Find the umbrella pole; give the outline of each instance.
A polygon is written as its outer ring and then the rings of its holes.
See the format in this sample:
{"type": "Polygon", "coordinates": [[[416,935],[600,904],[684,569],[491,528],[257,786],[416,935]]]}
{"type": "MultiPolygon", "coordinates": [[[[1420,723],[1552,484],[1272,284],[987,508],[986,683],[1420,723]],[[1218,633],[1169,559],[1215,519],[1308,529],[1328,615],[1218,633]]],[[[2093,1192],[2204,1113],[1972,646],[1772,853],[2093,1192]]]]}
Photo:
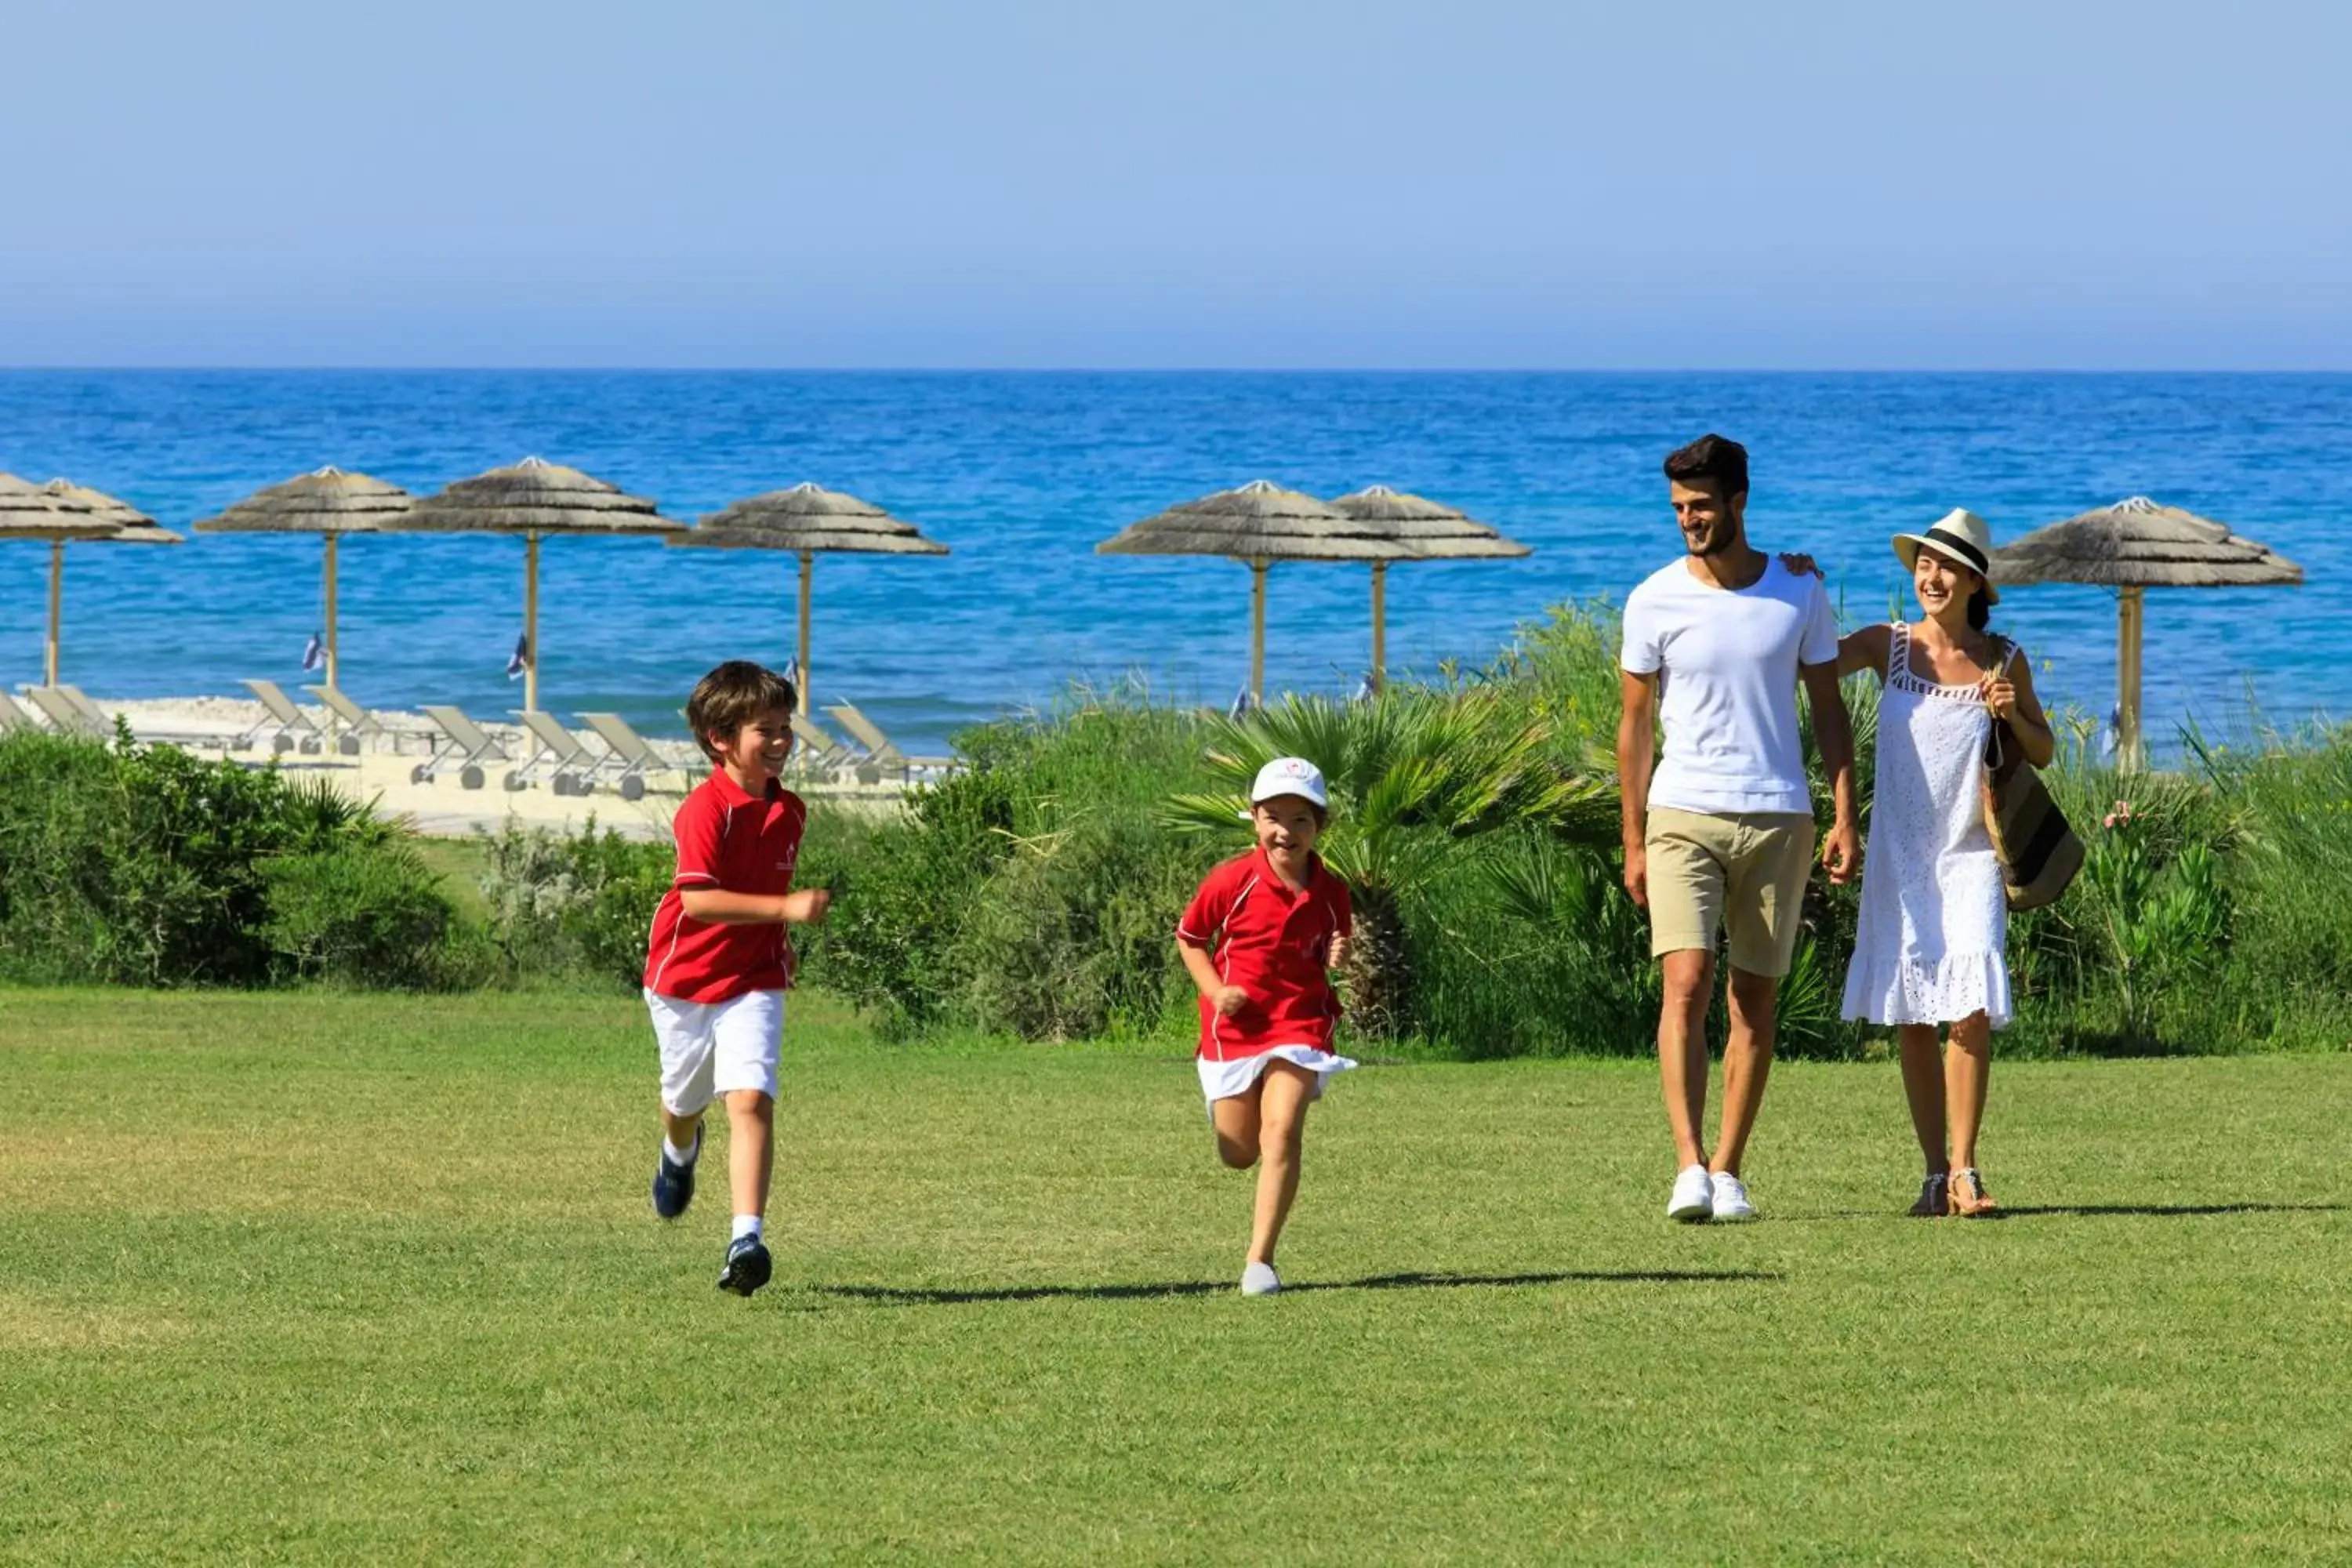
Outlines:
{"type": "Polygon", "coordinates": [[[1253,637],[1250,689],[1253,705],[1262,705],[1267,562],[1262,559],[1250,562],[1253,574],[1253,637]]]}
{"type": "Polygon", "coordinates": [[[45,685],[54,688],[58,682],[62,588],[63,540],[53,538],[48,583],[48,612],[47,633],[45,644],[45,685]]]}
{"type": "Polygon", "coordinates": [[[526,711],[539,711],[537,653],[539,536],[535,531],[526,533],[525,647],[526,711]]]}
{"type": "Polygon", "coordinates": [[[331,531],[324,536],[324,651],[326,683],[330,689],[339,690],[337,573],[338,563],[338,535],[331,531]]]}
{"type": "Polygon", "coordinates": [[[1389,563],[1376,560],[1371,564],[1371,631],[1370,687],[1377,692],[1384,682],[1385,573],[1389,563]]]}
{"type": "Polygon", "coordinates": [[[799,712],[805,718],[811,711],[810,637],[813,583],[813,552],[802,550],[799,554],[798,626],[797,665],[799,712]]]}
{"type": "Polygon", "coordinates": [[[2141,721],[2142,664],[2144,591],[2137,585],[2120,588],[2118,600],[2119,688],[2117,753],[2119,769],[2127,772],[2137,771],[2143,763],[2141,721]]]}

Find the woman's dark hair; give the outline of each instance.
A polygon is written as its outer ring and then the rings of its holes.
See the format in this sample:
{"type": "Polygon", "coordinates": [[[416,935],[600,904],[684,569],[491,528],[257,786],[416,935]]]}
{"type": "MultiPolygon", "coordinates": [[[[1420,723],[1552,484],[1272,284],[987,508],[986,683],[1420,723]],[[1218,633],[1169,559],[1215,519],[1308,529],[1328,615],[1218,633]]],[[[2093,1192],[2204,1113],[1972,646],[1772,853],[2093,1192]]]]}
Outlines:
{"type": "Polygon", "coordinates": [[[1971,593],[1967,606],[1967,623],[1972,630],[1982,632],[1988,627],[1991,607],[1985,589],[1981,584],[1971,593]]]}
{"type": "Polygon", "coordinates": [[[1688,485],[1710,483],[1726,500],[1748,491],[1748,468],[1747,450],[1738,443],[1711,432],[1668,455],[1662,467],[1667,479],[1688,485]]]}

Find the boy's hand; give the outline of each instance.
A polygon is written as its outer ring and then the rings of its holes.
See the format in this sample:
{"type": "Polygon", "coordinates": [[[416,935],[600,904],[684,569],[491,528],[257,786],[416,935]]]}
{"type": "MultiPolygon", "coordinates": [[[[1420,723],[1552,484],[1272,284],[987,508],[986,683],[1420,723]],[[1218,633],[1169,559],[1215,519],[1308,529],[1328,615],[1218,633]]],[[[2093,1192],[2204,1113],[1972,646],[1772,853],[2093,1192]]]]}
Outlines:
{"type": "Polygon", "coordinates": [[[1326,959],[1326,967],[1332,969],[1344,969],[1347,964],[1352,939],[1343,934],[1335,934],[1329,941],[1326,959]]]}
{"type": "Polygon", "coordinates": [[[1219,986],[1211,998],[1214,1009],[1220,1016],[1229,1018],[1237,1016],[1250,1003],[1249,994],[1241,987],[1228,984],[1219,986]]]}
{"type": "Polygon", "coordinates": [[[820,923],[824,921],[829,910],[831,895],[827,889],[807,889],[785,895],[780,900],[779,917],[782,923],[820,923]]]}

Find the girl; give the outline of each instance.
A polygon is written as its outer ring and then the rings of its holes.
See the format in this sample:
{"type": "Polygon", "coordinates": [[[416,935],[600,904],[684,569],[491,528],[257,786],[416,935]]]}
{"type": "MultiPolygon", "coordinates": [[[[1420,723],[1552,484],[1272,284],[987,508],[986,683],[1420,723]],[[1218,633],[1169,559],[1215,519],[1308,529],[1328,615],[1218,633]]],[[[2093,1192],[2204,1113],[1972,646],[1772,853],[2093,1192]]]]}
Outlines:
{"type": "Polygon", "coordinates": [[[1320,771],[1304,759],[1287,756],[1267,763],[1256,776],[1250,796],[1256,848],[1212,870],[1188,906],[1177,931],[1180,954],[1200,994],[1201,1038],[1196,1061],[1222,1161],[1238,1170],[1259,1164],[1253,1230],[1240,1288],[1244,1296],[1272,1294],[1281,1288],[1273,1265],[1276,1245],[1297,1192],[1306,1110],[1330,1074],[1357,1065],[1329,1051],[1339,1007],[1327,972],[1343,963],[1352,917],[1347,889],[1312,852],[1328,818],[1328,792],[1320,771]]]}
{"type": "Polygon", "coordinates": [[[1998,594],[1987,579],[1991,538],[1984,521],[1957,509],[1922,534],[1896,534],[1895,552],[1912,571],[1922,621],[1863,628],[1841,639],[1839,674],[1875,669],[1884,682],[1873,802],[1857,938],[1844,993],[1844,1016],[1897,1027],[1906,1095],[1927,1173],[1912,1215],[1979,1216],[1995,1207],[1977,1167],[1977,1142],[1989,1075],[1990,1033],[2011,1018],[2011,996],[2005,964],[2006,901],[2001,871],[1982,817],[1983,756],[1992,725],[2038,769],[2052,762],[2055,740],[2033,691],[2028,662],[2014,645],[1984,630],[1998,594]],[[1948,1025],[1948,1047],[1938,1057],[1937,1025],[1948,1025]]]}

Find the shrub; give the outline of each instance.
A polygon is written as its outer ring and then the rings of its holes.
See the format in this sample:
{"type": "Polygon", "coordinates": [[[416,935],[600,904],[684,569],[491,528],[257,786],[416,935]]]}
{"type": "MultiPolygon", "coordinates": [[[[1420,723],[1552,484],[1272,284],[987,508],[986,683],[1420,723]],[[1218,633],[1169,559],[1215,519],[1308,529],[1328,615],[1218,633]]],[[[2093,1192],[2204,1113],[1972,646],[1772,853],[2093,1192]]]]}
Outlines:
{"type": "Polygon", "coordinates": [[[415,989],[432,987],[454,977],[442,960],[454,912],[437,880],[407,845],[394,844],[359,846],[277,857],[263,863],[267,916],[260,933],[290,978],[330,981],[354,986],[415,989]]]}
{"type": "Polygon", "coordinates": [[[675,876],[675,850],[667,842],[633,842],[608,829],[599,831],[592,818],[571,834],[555,834],[509,824],[496,834],[479,835],[488,865],[479,882],[488,911],[488,934],[504,978],[509,983],[574,978],[604,988],[633,992],[642,981],[653,914],[675,876]]]}

